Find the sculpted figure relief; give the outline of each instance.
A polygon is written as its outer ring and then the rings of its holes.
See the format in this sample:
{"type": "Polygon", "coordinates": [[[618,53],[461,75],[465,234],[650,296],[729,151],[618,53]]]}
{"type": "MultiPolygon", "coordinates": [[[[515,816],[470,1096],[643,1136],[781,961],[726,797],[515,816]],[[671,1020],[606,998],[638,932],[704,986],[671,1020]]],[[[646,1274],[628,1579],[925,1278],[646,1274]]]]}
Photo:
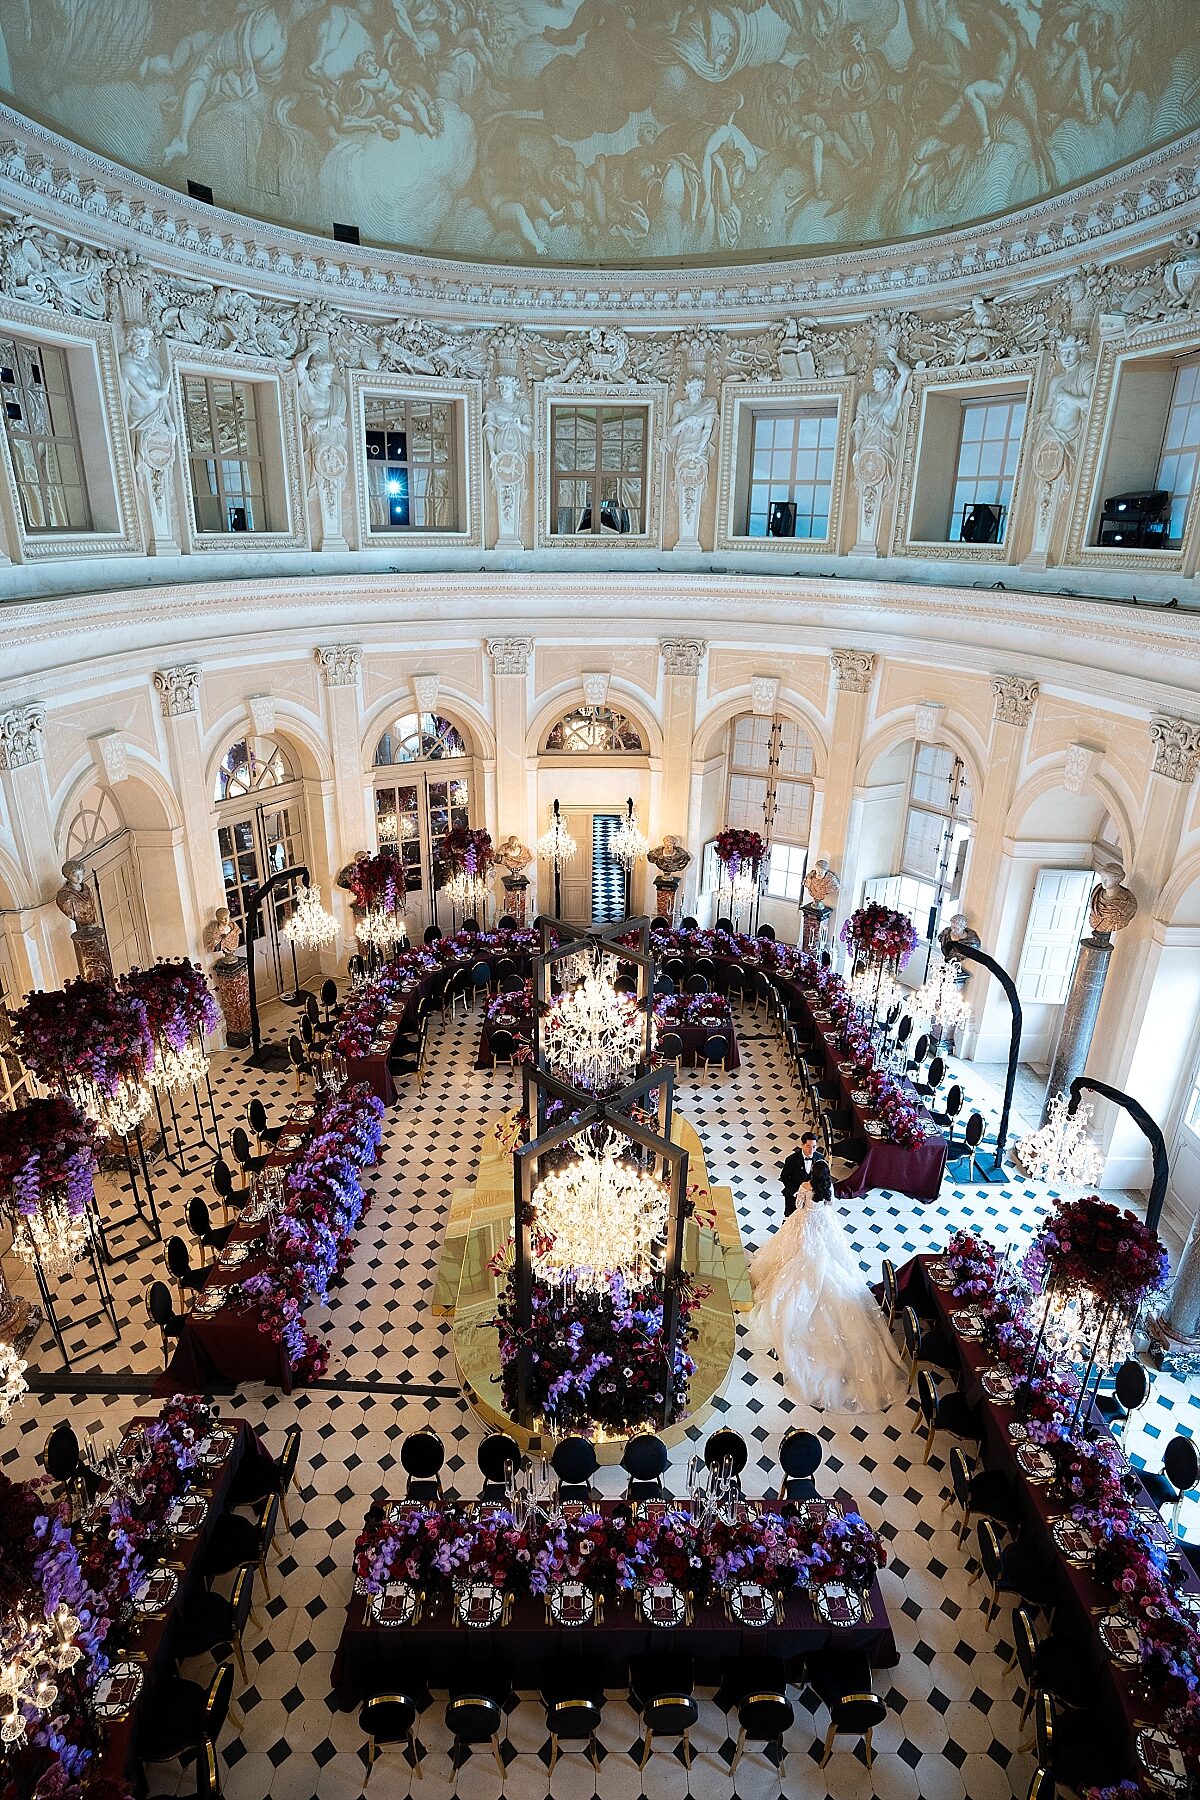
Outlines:
{"type": "Polygon", "coordinates": [[[1048,382],[1044,401],[1038,416],[1034,464],[1036,472],[1043,482],[1053,482],[1065,471],[1069,474],[1073,468],[1077,445],[1087,417],[1095,375],[1095,362],[1085,355],[1086,346],[1079,337],[1069,334],[1060,339],[1057,348],[1057,367],[1048,382]]]}
{"type": "Polygon", "coordinates": [[[684,396],[673,405],[668,435],[674,474],[679,520],[677,547],[697,548],[701,508],[706,490],[717,422],[717,403],[715,397],[706,394],[704,376],[692,373],[684,383],[684,396]]]}
{"type": "Polygon", "coordinates": [[[859,525],[857,549],[862,553],[875,553],[882,511],[880,504],[883,486],[895,472],[900,423],[908,396],[912,371],[893,346],[886,353],[895,373],[878,363],[871,372],[871,387],[858,396],[853,423],[853,466],[859,501],[859,525]]]}
{"type": "Polygon", "coordinates": [[[344,547],[341,524],[342,490],[348,466],[347,435],[347,394],[344,386],[336,379],[337,371],[327,338],[318,338],[308,345],[295,360],[299,400],[309,464],[321,515],[322,547],[344,547]]]}
{"type": "Polygon", "coordinates": [[[504,371],[497,376],[495,391],[488,400],[483,423],[489,458],[489,465],[497,507],[500,545],[516,546],[521,544],[522,511],[527,480],[528,460],[533,440],[533,426],[531,409],[515,374],[504,371]]]}
{"type": "Polygon", "coordinates": [[[121,358],[121,374],[127,417],[134,451],[135,465],[149,509],[152,535],[156,545],[170,539],[170,472],[176,456],[177,430],[171,410],[171,377],[164,358],[156,348],[152,331],[146,325],[136,325],[128,331],[127,346],[121,358]]]}

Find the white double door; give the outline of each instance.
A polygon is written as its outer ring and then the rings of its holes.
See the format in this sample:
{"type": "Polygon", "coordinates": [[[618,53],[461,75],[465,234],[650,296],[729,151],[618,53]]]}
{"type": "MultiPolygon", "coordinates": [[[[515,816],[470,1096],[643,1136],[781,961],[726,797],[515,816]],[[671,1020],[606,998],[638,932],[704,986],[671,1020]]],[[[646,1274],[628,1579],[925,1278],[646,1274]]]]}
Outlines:
{"type": "MultiPolygon", "coordinates": [[[[611,856],[608,846],[626,813],[623,803],[583,808],[565,807],[561,810],[565,826],[576,845],[576,855],[562,867],[562,916],[577,923],[610,922],[624,916],[624,872],[611,856]]],[[[543,911],[554,912],[553,869],[544,863],[539,870],[543,911]]],[[[635,909],[640,888],[639,872],[635,870],[633,904],[635,909]]]]}

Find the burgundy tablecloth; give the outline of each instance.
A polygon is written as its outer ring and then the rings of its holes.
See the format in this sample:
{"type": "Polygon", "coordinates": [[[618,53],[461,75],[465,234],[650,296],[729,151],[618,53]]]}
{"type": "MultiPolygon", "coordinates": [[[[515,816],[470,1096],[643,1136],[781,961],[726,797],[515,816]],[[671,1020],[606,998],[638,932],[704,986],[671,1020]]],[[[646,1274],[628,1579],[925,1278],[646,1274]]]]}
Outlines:
{"type": "MultiPolygon", "coordinates": [[[[251,1427],[243,1421],[227,1420],[226,1425],[236,1433],[231,1450],[219,1468],[205,1472],[207,1479],[199,1488],[209,1499],[208,1513],[196,1534],[173,1541],[168,1559],[179,1575],[179,1589],[169,1609],[161,1617],[138,1620],[121,1654],[145,1657],[147,1678],[131,1713],[124,1719],[105,1724],[105,1744],[98,1758],[98,1771],[118,1784],[128,1780],[139,1794],[145,1793],[145,1780],[139,1757],[139,1736],[144,1721],[153,1715],[156,1693],[161,1684],[175,1675],[176,1642],[182,1613],[201,1583],[200,1568],[204,1551],[219,1518],[224,1513],[234,1476],[245,1461],[268,1465],[272,1459],[251,1427]]],[[[127,1432],[152,1422],[149,1416],[132,1421],[127,1432]]]]}
{"type": "Polygon", "coordinates": [[[711,1024],[689,1023],[678,1025],[667,1019],[658,1021],[659,1034],[674,1033],[680,1037],[683,1047],[682,1065],[691,1068],[698,1065],[702,1048],[711,1036],[724,1036],[728,1042],[727,1069],[731,1071],[740,1067],[740,1056],[736,1029],[732,1016],[711,1024]]]}
{"type": "MultiPolygon", "coordinates": [[[[1162,1722],[1163,1709],[1134,1688],[1136,1674],[1121,1668],[1109,1658],[1098,1633],[1097,1621],[1101,1613],[1118,1610],[1118,1595],[1095,1580],[1089,1569],[1074,1566],[1061,1554],[1052,1536],[1053,1523],[1070,1509],[1046,1484],[1031,1479],[1021,1468],[1007,1427],[1018,1418],[1013,1407],[992,1401],[981,1386],[980,1374],[996,1360],[977,1342],[963,1337],[954,1323],[958,1302],[924,1276],[931,1257],[920,1256],[897,1272],[902,1294],[914,1285],[922,1289],[932,1311],[955,1345],[960,1363],[962,1393],[978,1411],[983,1426],[982,1453],[986,1465],[1003,1473],[1019,1503],[1024,1524],[1054,1579],[1057,1604],[1055,1630],[1081,1645],[1095,1677],[1095,1710],[1111,1725],[1123,1761],[1111,1778],[1146,1779],[1135,1752],[1137,1728],[1162,1722]]],[[[1200,1592],[1200,1582],[1184,1563],[1182,1585],[1190,1592],[1200,1592]]],[[[1152,1499],[1144,1489],[1140,1502],[1158,1519],[1152,1499]]],[[[1092,1410],[1092,1423],[1100,1431],[1107,1429],[1100,1414],[1092,1410]]],[[[1170,1536],[1163,1527],[1164,1543],[1170,1536]]]]}
{"type": "MultiPolygon", "coordinates": [[[[650,1627],[639,1618],[629,1595],[608,1602],[602,1623],[574,1629],[547,1622],[543,1601],[529,1594],[516,1597],[509,1625],[478,1632],[455,1627],[448,1599],[427,1605],[417,1625],[398,1629],[376,1625],[366,1617],[367,1596],[353,1593],[333,1670],[333,1689],[341,1708],[357,1705],[369,1687],[398,1663],[420,1672],[431,1687],[443,1687],[464,1676],[464,1663],[519,1688],[535,1684],[546,1659],[583,1657],[600,1662],[611,1685],[626,1685],[630,1657],[647,1653],[686,1652],[694,1658],[698,1679],[711,1684],[741,1658],[770,1656],[792,1661],[828,1650],[865,1652],[875,1667],[892,1667],[900,1660],[878,1579],[869,1592],[870,1620],[848,1628],[832,1628],[816,1618],[806,1594],[799,1589],[785,1596],[784,1622],[761,1628],[745,1627],[729,1619],[721,1602],[697,1604],[692,1623],[673,1629],[650,1627]]],[[[599,1510],[612,1513],[622,1502],[604,1501],[599,1510]]],[[[854,1504],[847,1495],[837,1495],[847,1510],[854,1504]]]]}
{"type": "MultiPolygon", "coordinates": [[[[855,1196],[876,1188],[886,1188],[926,1202],[935,1199],[939,1193],[948,1155],[948,1139],[940,1132],[911,1147],[873,1136],[866,1128],[874,1115],[852,1099],[853,1083],[842,1067],[834,1035],[816,1016],[801,985],[788,977],[777,977],[777,985],[786,1000],[790,1015],[810,1031],[824,1055],[824,1079],[838,1083],[840,1109],[853,1116],[861,1161],[835,1185],[839,1196],[855,1196]]],[[[921,1106],[910,1084],[906,1084],[914,1103],[921,1106]]]]}

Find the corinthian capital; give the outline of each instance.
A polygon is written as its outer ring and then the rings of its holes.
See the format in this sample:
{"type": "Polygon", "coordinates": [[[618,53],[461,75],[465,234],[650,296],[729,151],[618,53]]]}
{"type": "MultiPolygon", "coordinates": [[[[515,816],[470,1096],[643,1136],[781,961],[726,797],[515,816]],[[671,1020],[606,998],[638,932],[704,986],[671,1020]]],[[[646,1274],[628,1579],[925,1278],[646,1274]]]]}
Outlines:
{"type": "Polygon", "coordinates": [[[43,760],[43,735],[45,711],[41,704],[35,702],[19,706],[0,715],[0,769],[15,769],[43,760]]]}
{"type": "Polygon", "coordinates": [[[830,659],[837,691],[864,694],[869,691],[876,658],[873,653],[850,649],[835,649],[830,652],[830,659]]]}
{"type": "Polygon", "coordinates": [[[527,671],[528,661],[533,649],[533,640],[529,637],[505,637],[487,640],[487,650],[492,662],[494,675],[512,675],[524,677],[527,671]]]}
{"type": "Polygon", "coordinates": [[[707,643],[703,640],[688,638],[674,638],[660,641],[660,650],[668,675],[697,675],[700,663],[707,651],[707,643]]]}
{"type": "Polygon", "coordinates": [[[361,666],[362,654],[361,646],[344,644],[329,646],[318,646],[315,651],[315,657],[321,669],[323,682],[325,688],[353,687],[357,682],[361,666]]]}
{"type": "Polygon", "coordinates": [[[1009,674],[993,676],[994,715],[995,721],[1023,727],[1029,723],[1039,692],[1039,682],[1009,674]]]}
{"type": "Polygon", "coordinates": [[[1153,772],[1185,784],[1191,784],[1200,763],[1200,724],[1184,719],[1160,715],[1152,718],[1149,729],[1153,750],[1153,772]]]}
{"type": "Polygon", "coordinates": [[[187,664],[156,671],[153,678],[155,686],[161,696],[162,711],[165,718],[177,717],[197,712],[201,672],[198,666],[187,664]]]}

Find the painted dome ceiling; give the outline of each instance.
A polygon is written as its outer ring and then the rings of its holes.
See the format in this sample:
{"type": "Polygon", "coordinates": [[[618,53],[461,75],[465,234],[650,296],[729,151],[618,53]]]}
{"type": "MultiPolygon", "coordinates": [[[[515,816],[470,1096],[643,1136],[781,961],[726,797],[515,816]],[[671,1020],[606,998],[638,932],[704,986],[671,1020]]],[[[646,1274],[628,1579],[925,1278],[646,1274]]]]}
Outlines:
{"type": "Polygon", "coordinates": [[[201,7],[156,0],[0,0],[0,88],[14,107],[80,143],[180,190],[190,179],[210,185],[219,206],[329,236],[335,221],[357,225],[365,242],[478,260],[597,265],[737,261],[919,236],[991,217],[1103,173],[1200,124],[1200,5],[1197,0],[786,0],[701,6],[670,0],[214,0],[201,7]]]}

